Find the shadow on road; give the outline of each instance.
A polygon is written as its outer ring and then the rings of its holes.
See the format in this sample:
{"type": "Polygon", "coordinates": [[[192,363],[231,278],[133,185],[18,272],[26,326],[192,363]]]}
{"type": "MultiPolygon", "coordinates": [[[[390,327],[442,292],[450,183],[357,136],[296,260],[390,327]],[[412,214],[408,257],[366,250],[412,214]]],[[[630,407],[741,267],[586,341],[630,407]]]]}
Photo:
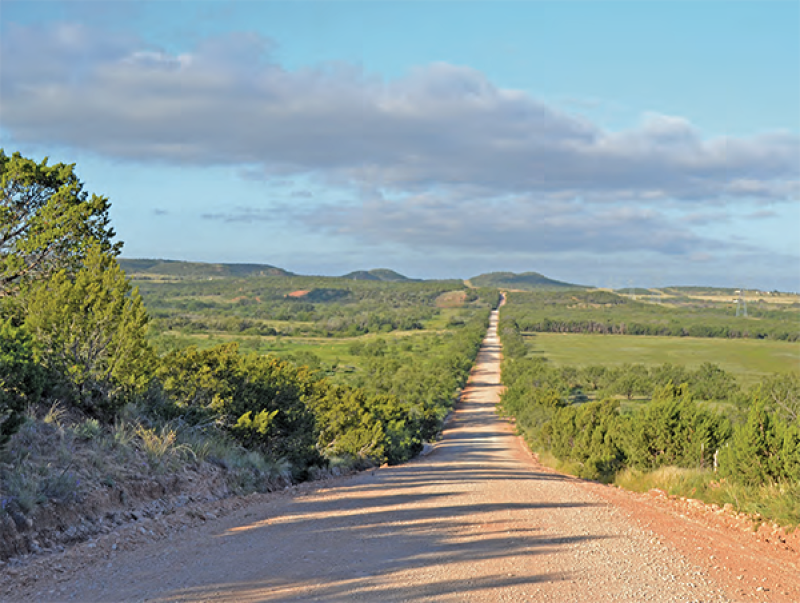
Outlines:
{"type": "Polygon", "coordinates": [[[431,455],[408,464],[360,474],[332,488],[288,501],[273,515],[217,534],[211,544],[222,558],[228,550],[263,550],[263,542],[274,543],[274,549],[251,567],[236,572],[236,581],[227,581],[210,568],[206,585],[166,592],[163,601],[366,601],[462,601],[466,593],[569,579],[565,572],[523,572],[519,560],[549,554],[571,543],[602,538],[595,535],[557,537],[540,529],[532,518],[545,513],[598,505],[590,503],[529,500],[523,492],[502,502],[487,502],[486,492],[496,489],[516,492],[516,485],[564,480],[563,476],[535,471],[509,453],[516,444],[509,427],[498,419],[494,410],[498,392],[497,367],[500,357],[499,345],[483,346],[478,366],[446,433],[431,455]],[[454,579],[450,569],[476,566],[492,559],[491,571],[468,573],[466,578],[454,579]]]}
{"type": "Polygon", "coordinates": [[[551,575],[515,576],[501,575],[476,577],[470,580],[434,580],[419,584],[409,584],[401,589],[381,582],[377,577],[357,577],[334,584],[318,583],[310,593],[308,587],[277,580],[262,580],[215,585],[212,591],[204,588],[193,588],[182,591],[168,600],[177,602],[200,601],[211,603],[234,601],[242,603],[252,603],[264,601],[363,601],[373,602],[400,601],[463,601],[463,593],[482,591],[490,592],[500,588],[564,580],[567,576],[551,575]]]}

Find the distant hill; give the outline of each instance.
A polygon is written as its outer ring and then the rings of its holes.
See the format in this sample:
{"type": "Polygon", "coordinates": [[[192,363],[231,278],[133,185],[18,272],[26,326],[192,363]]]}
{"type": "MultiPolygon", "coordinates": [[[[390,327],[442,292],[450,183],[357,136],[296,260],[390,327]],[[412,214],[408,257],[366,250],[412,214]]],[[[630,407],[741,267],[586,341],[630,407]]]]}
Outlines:
{"type": "Polygon", "coordinates": [[[120,259],[119,262],[121,266],[129,276],[138,276],[186,278],[235,277],[264,276],[295,276],[290,272],[270,265],[260,264],[233,264],[188,262],[171,260],[149,259],[120,259]]]}
{"type": "Polygon", "coordinates": [[[401,281],[409,281],[414,280],[389,269],[373,269],[368,271],[355,271],[342,276],[341,278],[353,280],[384,281],[396,282],[401,281]]]}
{"type": "Polygon", "coordinates": [[[472,285],[478,287],[486,287],[503,288],[527,290],[590,288],[585,286],[563,282],[547,278],[540,273],[532,272],[528,272],[517,274],[510,272],[492,272],[494,273],[483,274],[469,279],[472,285]]]}

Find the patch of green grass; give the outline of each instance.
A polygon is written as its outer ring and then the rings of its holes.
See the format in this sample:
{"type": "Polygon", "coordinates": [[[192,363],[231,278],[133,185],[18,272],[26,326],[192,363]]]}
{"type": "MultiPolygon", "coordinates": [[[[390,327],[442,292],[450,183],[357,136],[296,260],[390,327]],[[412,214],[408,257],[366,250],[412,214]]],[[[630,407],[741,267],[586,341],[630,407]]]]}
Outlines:
{"type": "MultiPolygon", "coordinates": [[[[695,469],[667,466],[648,472],[631,469],[627,469],[618,474],[613,483],[628,490],[643,492],[656,488],[664,490],[667,494],[694,497],[699,498],[698,492],[702,493],[708,489],[707,484],[715,479],[713,471],[705,469],[695,469]]],[[[721,502],[715,499],[708,502],[721,502]]]]}
{"type": "Polygon", "coordinates": [[[451,319],[457,317],[461,314],[460,309],[455,307],[453,308],[440,308],[437,315],[423,322],[426,331],[439,331],[447,329],[450,324],[451,319]]]}
{"type": "Polygon", "coordinates": [[[260,349],[264,353],[271,353],[278,356],[282,356],[305,352],[313,353],[324,363],[330,365],[338,363],[351,364],[355,362],[355,357],[349,353],[350,345],[355,341],[368,341],[367,337],[349,339],[335,340],[300,338],[292,338],[274,339],[262,342],[260,349]]]}
{"type": "Polygon", "coordinates": [[[524,336],[532,354],[543,355],[556,365],[594,365],[613,366],[628,363],[655,365],[666,363],[680,364],[695,369],[705,362],[710,362],[735,375],[743,386],[750,386],[766,375],[800,370],[800,344],[780,341],[764,340],[609,335],[538,333],[524,336]]]}

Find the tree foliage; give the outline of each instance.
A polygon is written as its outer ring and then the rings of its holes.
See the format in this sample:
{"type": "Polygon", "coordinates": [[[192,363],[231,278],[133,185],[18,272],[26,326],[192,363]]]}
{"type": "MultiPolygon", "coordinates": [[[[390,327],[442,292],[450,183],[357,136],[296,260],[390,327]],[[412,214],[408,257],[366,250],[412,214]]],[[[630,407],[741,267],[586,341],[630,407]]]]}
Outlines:
{"type": "Polygon", "coordinates": [[[297,476],[303,475],[308,467],[322,463],[322,458],[316,448],[318,429],[313,411],[307,403],[315,394],[315,376],[306,368],[298,368],[277,358],[240,354],[235,343],[202,350],[192,347],[171,353],[162,359],[157,374],[166,395],[176,412],[182,414],[193,424],[211,420],[216,421],[244,446],[258,450],[276,459],[281,458],[288,460],[297,476]]]}
{"type": "Polygon", "coordinates": [[[106,253],[98,244],[87,250],[85,264],[73,277],[63,268],[49,279],[34,286],[27,296],[26,324],[33,335],[37,359],[58,373],[66,376],[66,381],[77,403],[91,413],[110,412],[124,400],[118,394],[142,389],[148,382],[153,355],[146,341],[148,317],[141,299],[114,258],[106,253]]]}
{"type": "Polygon", "coordinates": [[[59,270],[75,271],[80,267],[90,247],[97,244],[106,254],[117,255],[122,244],[110,242],[115,233],[110,227],[108,212],[110,202],[104,197],[87,193],[74,171],[74,165],[58,164],[49,167],[47,158],[38,163],[15,152],[9,157],[0,148],[0,185],[2,192],[0,203],[0,297],[16,293],[24,283],[40,280],[59,270]]]}
{"type": "Polygon", "coordinates": [[[730,423],[722,417],[698,406],[686,385],[676,386],[669,384],[654,392],[652,401],[628,419],[628,439],[626,450],[631,466],[643,469],[653,469],[664,466],[695,467],[708,467],[712,465],[714,454],[730,435],[730,423]]]}
{"type": "Polygon", "coordinates": [[[759,401],[751,409],[746,423],[738,428],[731,444],[723,453],[721,462],[722,474],[729,476],[748,484],[759,484],[770,480],[780,472],[780,464],[781,439],[774,420],[766,410],[763,402],[759,401]]]}
{"type": "MultiPolygon", "coordinates": [[[[558,458],[574,463],[581,477],[609,480],[623,467],[653,469],[667,465],[683,467],[710,467],[714,454],[730,436],[731,428],[727,419],[698,405],[688,384],[659,383],[651,378],[666,379],[683,373],[671,365],[657,366],[652,373],[643,365],[627,365],[610,370],[597,366],[579,370],[569,367],[553,367],[543,358],[512,358],[503,362],[503,382],[507,387],[501,398],[501,409],[504,414],[515,417],[517,428],[534,448],[549,450],[558,458]],[[630,399],[634,393],[652,397],[649,401],[637,404],[637,409],[626,414],[621,413],[619,398],[630,399]],[[588,401],[582,391],[593,389],[601,394],[598,400],[588,401]]],[[[717,371],[706,369],[700,372],[717,375],[717,371]]]]}
{"type": "Polygon", "coordinates": [[[10,320],[0,320],[0,445],[4,444],[7,440],[19,427],[24,419],[24,411],[27,405],[38,401],[46,385],[46,374],[40,365],[35,361],[33,343],[28,330],[23,326],[14,326],[10,320]]]}
{"type": "Polygon", "coordinates": [[[557,457],[578,462],[580,476],[592,479],[609,479],[622,467],[625,459],[622,428],[618,413],[619,402],[610,400],[602,400],[574,406],[561,407],[553,414],[552,419],[542,426],[541,439],[557,457]]]}

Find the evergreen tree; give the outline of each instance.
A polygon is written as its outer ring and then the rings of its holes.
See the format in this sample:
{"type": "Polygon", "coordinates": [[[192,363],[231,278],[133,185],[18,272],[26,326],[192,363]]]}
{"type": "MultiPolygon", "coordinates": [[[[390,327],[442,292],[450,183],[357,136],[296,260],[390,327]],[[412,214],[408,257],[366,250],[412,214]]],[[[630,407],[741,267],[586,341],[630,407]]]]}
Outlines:
{"type": "Polygon", "coordinates": [[[746,423],[736,429],[728,447],[723,450],[720,456],[720,474],[749,485],[757,485],[771,482],[783,476],[783,462],[781,455],[784,442],[779,423],[775,422],[774,415],[767,410],[764,400],[757,399],[751,408],[746,423]]]}
{"type": "Polygon", "coordinates": [[[87,194],[74,172],[74,165],[57,164],[49,167],[46,158],[39,163],[15,153],[10,158],[0,149],[0,252],[0,297],[16,294],[23,284],[45,279],[51,274],[62,269],[73,272],[79,269],[90,247],[97,245],[107,254],[118,255],[121,243],[111,244],[114,233],[109,224],[109,201],[104,197],[87,194]]]}
{"type": "Polygon", "coordinates": [[[120,393],[141,390],[149,381],[154,357],[146,341],[148,317],[137,290],[133,288],[115,258],[105,253],[98,244],[88,250],[84,266],[73,277],[63,268],[49,279],[35,286],[26,297],[27,305],[26,323],[34,338],[34,347],[38,359],[56,372],[66,376],[66,381],[76,403],[91,413],[112,413],[123,401],[120,393]]]}
{"type": "Polygon", "coordinates": [[[46,375],[41,366],[35,362],[32,339],[24,326],[14,326],[11,321],[0,319],[0,446],[2,446],[24,421],[24,410],[27,405],[37,401],[45,388],[46,375]]]}

